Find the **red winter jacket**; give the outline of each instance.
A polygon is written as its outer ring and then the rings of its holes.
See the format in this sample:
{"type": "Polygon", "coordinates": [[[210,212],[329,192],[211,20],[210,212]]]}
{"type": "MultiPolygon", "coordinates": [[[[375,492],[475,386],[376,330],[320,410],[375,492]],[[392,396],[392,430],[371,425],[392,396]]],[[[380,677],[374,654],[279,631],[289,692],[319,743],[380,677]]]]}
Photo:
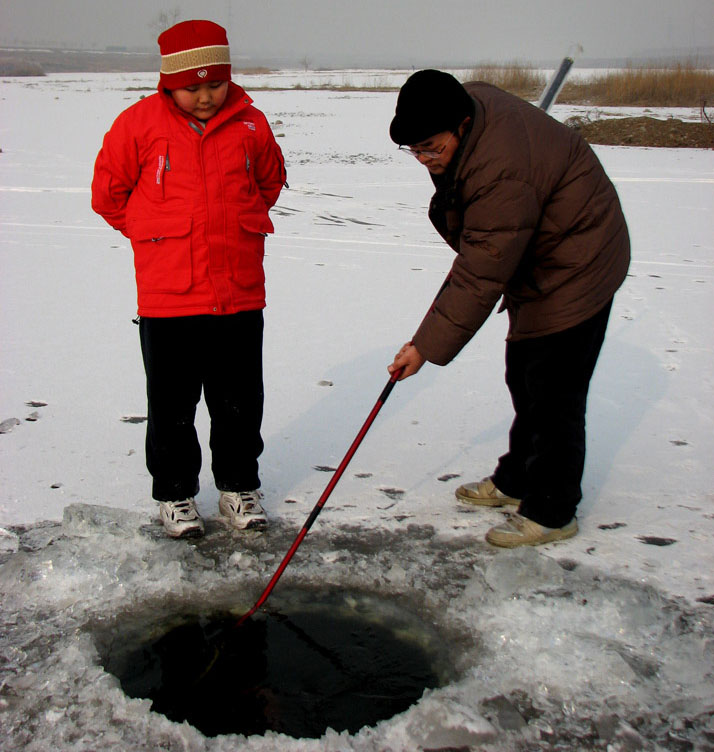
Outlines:
{"type": "Polygon", "coordinates": [[[242,88],[230,82],[225,104],[201,129],[200,123],[177,107],[168,93],[160,92],[137,103],[120,114],[105,137],[95,165],[92,187],[92,206],[110,225],[130,238],[134,252],[139,314],[148,317],[167,317],[206,314],[227,314],[265,307],[263,260],[265,235],[274,229],[267,210],[275,204],[286,178],[283,157],[264,114],[252,106],[252,101],[242,88]]]}

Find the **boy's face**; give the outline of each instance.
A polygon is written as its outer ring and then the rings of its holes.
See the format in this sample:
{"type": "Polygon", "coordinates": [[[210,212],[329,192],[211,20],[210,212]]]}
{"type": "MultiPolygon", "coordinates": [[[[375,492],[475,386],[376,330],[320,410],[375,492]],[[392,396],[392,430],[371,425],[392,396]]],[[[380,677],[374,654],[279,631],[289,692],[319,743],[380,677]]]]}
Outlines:
{"type": "Polygon", "coordinates": [[[201,120],[207,120],[216,114],[225,101],[228,91],[228,81],[216,81],[173,90],[170,93],[177,106],[183,111],[201,120]]]}

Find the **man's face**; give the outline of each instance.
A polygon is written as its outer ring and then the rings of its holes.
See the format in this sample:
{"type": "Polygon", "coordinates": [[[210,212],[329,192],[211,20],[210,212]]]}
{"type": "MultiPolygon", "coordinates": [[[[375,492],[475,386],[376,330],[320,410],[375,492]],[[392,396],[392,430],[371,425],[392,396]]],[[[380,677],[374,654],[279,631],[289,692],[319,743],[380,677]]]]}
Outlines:
{"type": "Polygon", "coordinates": [[[459,132],[444,131],[409,147],[412,153],[432,174],[439,175],[445,172],[458,148],[460,141],[459,132]]]}
{"type": "Polygon", "coordinates": [[[201,120],[207,120],[216,114],[225,101],[228,90],[228,81],[218,81],[216,82],[203,83],[198,85],[172,90],[171,95],[177,106],[182,110],[201,120]]]}

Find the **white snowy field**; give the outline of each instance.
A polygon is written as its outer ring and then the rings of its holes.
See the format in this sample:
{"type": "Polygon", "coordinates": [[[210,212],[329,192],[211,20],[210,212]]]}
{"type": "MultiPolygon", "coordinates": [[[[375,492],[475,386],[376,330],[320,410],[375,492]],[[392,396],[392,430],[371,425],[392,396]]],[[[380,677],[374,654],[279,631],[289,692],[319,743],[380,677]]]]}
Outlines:
{"type": "MultiPolygon", "coordinates": [[[[276,749],[277,739],[204,736],[149,712],[147,703],[126,698],[99,665],[83,626],[150,599],[238,588],[239,612],[259,596],[286,546],[319,496],[387,381],[386,365],[421,320],[453,259],[425,217],[432,183],[417,161],[398,152],[386,134],[397,96],[393,92],[259,91],[253,97],[272,123],[287,161],[289,185],[272,211],[277,233],[268,240],[265,354],[266,406],[261,470],[266,509],[282,537],[268,541],[269,557],[253,555],[238,535],[219,535],[207,545],[168,541],[143,533],[156,514],[143,454],[145,402],[130,245],[91,211],[89,189],[94,159],[112,119],[156,81],[151,75],[64,75],[0,81],[0,311],[0,551],[5,636],[0,636],[0,717],[9,731],[0,748],[151,749],[167,738],[175,749],[276,749]],[[214,564],[195,568],[209,550],[214,564]]],[[[413,710],[352,737],[329,732],[322,741],[279,739],[280,749],[409,749],[480,744],[479,749],[547,749],[558,733],[530,723],[511,737],[483,710],[482,699],[524,687],[544,707],[553,702],[569,717],[616,716],[606,740],[615,752],[638,735],[643,749],[662,749],[694,727],[693,749],[708,749],[714,736],[714,650],[711,630],[714,601],[713,385],[714,151],[595,147],[620,195],[633,239],[631,274],[618,294],[589,400],[587,460],[577,538],[529,551],[490,550],[482,535],[502,517],[499,510],[464,511],[452,496],[457,484],[487,475],[505,449],[512,413],[502,373],[506,318],[495,314],[456,360],[446,368],[426,365],[418,375],[397,385],[277,590],[289,591],[292,582],[374,584],[390,597],[412,590],[431,621],[474,638],[491,663],[460,655],[460,679],[428,694],[413,710]],[[632,721],[652,706],[677,715],[681,726],[658,729],[632,721]],[[439,580],[438,552],[461,552],[466,563],[457,588],[450,565],[439,580]],[[385,550],[364,563],[350,547],[353,541],[386,541],[385,550]],[[576,593],[564,602],[549,601],[554,591],[576,593]],[[656,667],[639,672],[643,659],[656,667]]],[[[197,420],[205,452],[198,507],[209,520],[217,516],[217,494],[210,477],[206,412],[202,407],[197,420]]],[[[563,120],[577,109],[555,105],[553,116],[563,120]]],[[[692,119],[693,110],[653,112],[692,119]]],[[[557,721],[552,707],[542,718],[557,721]]]]}

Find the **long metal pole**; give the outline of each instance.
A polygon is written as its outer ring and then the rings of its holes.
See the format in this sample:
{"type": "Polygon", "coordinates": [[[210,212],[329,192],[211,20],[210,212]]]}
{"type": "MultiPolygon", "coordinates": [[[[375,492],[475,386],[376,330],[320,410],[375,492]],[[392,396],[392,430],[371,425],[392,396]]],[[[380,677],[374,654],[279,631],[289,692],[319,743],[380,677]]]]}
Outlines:
{"type": "Polygon", "coordinates": [[[565,82],[565,80],[574,62],[573,58],[566,56],[561,62],[559,67],[554,73],[545,88],[538,103],[538,107],[548,113],[548,111],[560,92],[565,82]]]}

